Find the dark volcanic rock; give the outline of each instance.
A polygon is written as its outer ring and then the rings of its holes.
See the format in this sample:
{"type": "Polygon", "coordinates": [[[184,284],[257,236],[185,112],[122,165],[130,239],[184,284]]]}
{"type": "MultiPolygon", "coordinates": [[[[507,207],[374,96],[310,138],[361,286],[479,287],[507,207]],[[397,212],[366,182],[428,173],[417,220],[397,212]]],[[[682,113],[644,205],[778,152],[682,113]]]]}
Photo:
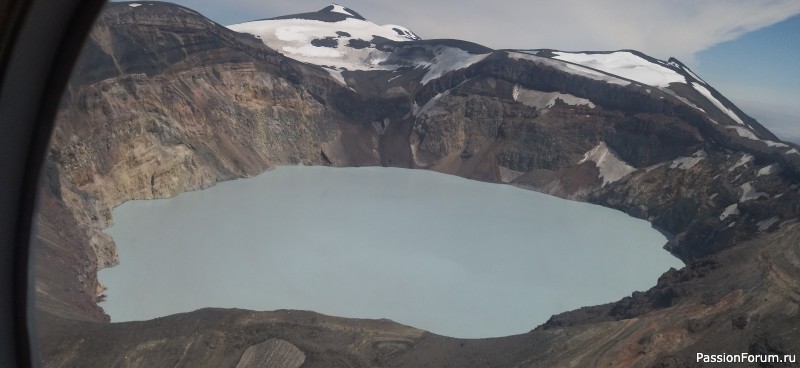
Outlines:
{"type": "Polygon", "coordinates": [[[268,19],[301,19],[323,21],[333,23],[342,21],[351,18],[362,20],[366,20],[364,17],[351,9],[342,6],[342,10],[349,13],[350,15],[345,14],[341,12],[334,11],[336,5],[329,5],[324,8],[316,12],[302,13],[290,15],[275,17],[268,19]]]}
{"type": "Polygon", "coordinates": [[[350,39],[348,42],[347,46],[356,49],[361,49],[372,46],[370,42],[359,39],[350,39]]]}
{"type": "Polygon", "coordinates": [[[326,37],[328,38],[320,39],[315,39],[311,41],[312,46],[334,48],[338,47],[338,40],[332,37],[326,37]]]}

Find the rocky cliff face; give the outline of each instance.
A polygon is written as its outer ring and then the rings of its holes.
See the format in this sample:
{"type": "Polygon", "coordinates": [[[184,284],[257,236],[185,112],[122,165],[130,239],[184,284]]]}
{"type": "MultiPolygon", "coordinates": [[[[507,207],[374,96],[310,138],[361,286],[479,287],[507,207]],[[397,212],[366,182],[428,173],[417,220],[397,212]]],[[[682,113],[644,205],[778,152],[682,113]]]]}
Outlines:
{"type": "MultiPolygon", "coordinates": [[[[145,366],[179,365],[236,366],[247,349],[274,337],[288,342],[275,350],[256,348],[247,356],[288,357],[286,365],[339,366],[477,366],[488,360],[502,366],[573,365],[685,366],[700,351],[794,352],[798,347],[797,275],[800,154],[795,146],[780,141],[674,59],[665,63],[628,50],[622,56],[654,65],[682,78],[683,82],[655,86],[575,63],[575,56],[551,50],[495,51],[462,41],[379,38],[346,44],[384,56],[374,69],[321,67],[285,57],[252,35],[233,32],[186,8],[155,2],[136,7],[112,2],[98,20],[66,95],[53,136],[42,186],[37,238],[37,301],[46,365],[145,366]],[[475,341],[449,339],[379,321],[350,321],[309,314],[207,310],[140,323],[107,324],[98,303],[104,290],[95,277],[97,270],[118,263],[114,241],[101,231],[112,223],[111,209],[127,200],[159,198],[210,186],[219,181],[256,175],[278,164],[350,166],[382,165],[434,170],[489,182],[504,183],[619,209],[649,221],[669,236],[668,250],[689,264],[684,270],[666,272],[656,287],[611,304],[564,313],[527,335],[475,341]],[[72,344],[86,338],[93,344],[72,344]]],[[[345,43],[317,41],[322,48],[345,43]]]]}
{"type": "MultiPolygon", "coordinates": [[[[131,12],[128,6],[110,6],[98,22],[70,85],[53,136],[43,194],[61,214],[53,216],[43,207],[40,223],[42,228],[56,227],[50,217],[69,218],[76,226],[56,226],[69,235],[40,232],[40,241],[48,251],[58,252],[47,245],[60,243],[70,236],[77,244],[68,252],[80,254],[83,279],[80,285],[73,285],[68,293],[84,293],[93,301],[102,289],[94,276],[97,269],[114,265],[118,262],[113,241],[101,231],[112,223],[110,209],[128,200],[169,197],[181,192],[205,188],[219,181],[255,175],[276,164],[324,164],[319,147],[339,135],[338,116],[328,114],[313,93],[296,80],[298,72],[309,68],[288,62],[272,51],[233,33],[184,8],[159,4],[148,8],[149,12],[131,12]],[[161,47],[143,52],[140,43],[153,41],[161,47]]],[[[311,70],[306,76],[308,86],[336,83],[311,70]]],[[[54,281],[41,276],[38,283],[45,287],[54,281]]]]}

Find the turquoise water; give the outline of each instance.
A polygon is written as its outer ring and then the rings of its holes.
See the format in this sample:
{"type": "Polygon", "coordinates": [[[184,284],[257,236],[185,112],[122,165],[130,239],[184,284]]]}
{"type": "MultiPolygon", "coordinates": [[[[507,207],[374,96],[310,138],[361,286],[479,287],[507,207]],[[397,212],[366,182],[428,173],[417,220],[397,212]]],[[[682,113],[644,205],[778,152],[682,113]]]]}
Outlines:
{"type": "Polygon", "coordinates": [[[127,202],[114,210],[115,225],[107,230],[119,247],[121,265],[100,272],[100,281],[109,288],[103,307],[114,321],[143,320],[206,307],[232,307],[259,310],[298,309],[345,317],[389,319],[443,335],[470,338],[502,336],[527,332],[556,313],[584,306],[609,302],[654,285],[659,275],[671,267],[682,268],[682,263],[661,248],[667,240],[646,222],[603,207],[566,200],[509,186],[479,182],[429,171],[386,168],[281,167],[253,178],[221,183],[207,190],[185,193],[171,199],[127,202]]]}

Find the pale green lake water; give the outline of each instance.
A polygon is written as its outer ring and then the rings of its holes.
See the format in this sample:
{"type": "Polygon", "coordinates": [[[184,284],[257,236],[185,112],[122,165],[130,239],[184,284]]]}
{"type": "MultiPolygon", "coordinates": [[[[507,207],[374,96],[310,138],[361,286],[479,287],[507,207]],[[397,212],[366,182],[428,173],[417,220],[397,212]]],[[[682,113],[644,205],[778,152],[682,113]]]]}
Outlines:
{"type": "Polygon", "coordinates": [[[683,263],[661,248],[667,239],[644,221],[604,207],[566,200],[509,186],[479,182],[428,171],[373,167],[363,168],[282,167],[257,177],[221,183],[206,190],[184,193],[172,199],[127,202],[114,210],[114,226],[108,229],[118,245],[121,265],[100,272],[100,281],[109,287],[107,301],[101,304],[114,321],[143,320],[206,307],[232,307],[257,310],[297,309],[353,318],[386,318],[443,335],[470,338],[500,336],[523,333],[546,321],[551,315],[580,307],[610,302],[654,286],[659,275],[671,267],[680,268],[683,263]]]}

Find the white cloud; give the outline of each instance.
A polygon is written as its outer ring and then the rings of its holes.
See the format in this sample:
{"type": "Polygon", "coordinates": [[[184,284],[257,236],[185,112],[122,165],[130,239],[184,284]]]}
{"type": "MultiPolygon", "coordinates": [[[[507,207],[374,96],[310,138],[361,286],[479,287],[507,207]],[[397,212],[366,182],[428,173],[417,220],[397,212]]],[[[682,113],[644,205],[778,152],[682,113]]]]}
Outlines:
{"type": "MultiPolygon", "coordinates": [[[[674,56],[687,61],[695,53],[718,43],[734,39],[743,34],[778,22],[800,12],[800,2],[795,0],[763,2],[735,0],[713,1],[652,1],[630,0],[596,1],[563,0],[559,1],[527,1],[516,4],[508,2],[509,6],[497,6],[497,2],[476,2],[473,9],[456,9],[454,16],[448,16],[443,25],[436,15],[418,25],[408,25],[419,34],[438,37],[447,36],[467,39],[497,48],[552,48],[574,50],[612,50],[626,48],[636,49],[659,58],[674,56]]],[[[447,14],[446,6],[434,4],[433,14],[447,14]]]]}

